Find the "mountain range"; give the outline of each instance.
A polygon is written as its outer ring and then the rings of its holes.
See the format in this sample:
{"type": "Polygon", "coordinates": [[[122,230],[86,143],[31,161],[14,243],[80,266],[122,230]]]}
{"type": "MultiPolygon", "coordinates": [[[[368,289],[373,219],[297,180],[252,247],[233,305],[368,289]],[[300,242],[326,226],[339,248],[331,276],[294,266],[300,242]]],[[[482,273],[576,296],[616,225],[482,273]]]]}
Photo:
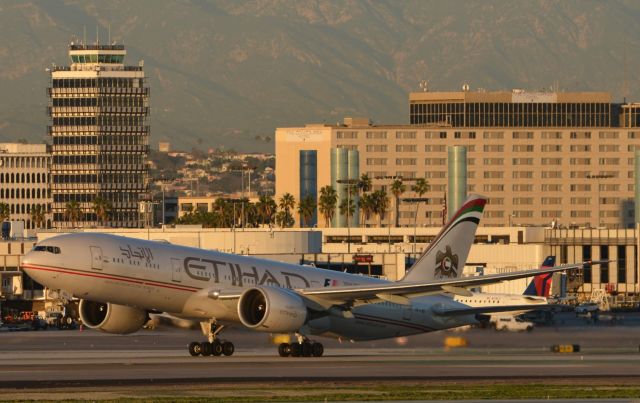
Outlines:
{"type": "Polygon", "coordinates": [[[57,0],[25,1],[3,0],[0,5],[0,141],[46,141],[48,66],[69,64],[68,45],[73,41],[124,43],[128,51],[127,64],[136,65],[142,60],[151,88],[151,142],[170,141],[174,149],[209,147],[255,151],[272,151],[275,128],[325,122],[334,123],[346,116],[370,117],[375,123],[408,123],[408,92],[419,91],[419,83],[425,79],[430,90],[458,90],[465,82],[473,89],[506,90],[521,88],[532,90],[610,91],[615,101],[640,101],[640,81],[636,78],[640,61],[640,1],[545,1],[319,0],[113,0],[107,1],[57,0]]]}

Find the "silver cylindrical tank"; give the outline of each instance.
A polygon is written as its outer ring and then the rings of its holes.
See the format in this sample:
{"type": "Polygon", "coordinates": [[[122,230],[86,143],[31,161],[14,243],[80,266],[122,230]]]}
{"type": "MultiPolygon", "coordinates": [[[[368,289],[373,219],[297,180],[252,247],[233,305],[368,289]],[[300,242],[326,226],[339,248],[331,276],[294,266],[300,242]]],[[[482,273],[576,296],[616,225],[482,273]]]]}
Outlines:
{"type": "Polygon", "coordinates": [[[448,182],[447,219],[450,219],[467,197],[467,148],[463,146],[450,146],[448,149],[448,182]]]}

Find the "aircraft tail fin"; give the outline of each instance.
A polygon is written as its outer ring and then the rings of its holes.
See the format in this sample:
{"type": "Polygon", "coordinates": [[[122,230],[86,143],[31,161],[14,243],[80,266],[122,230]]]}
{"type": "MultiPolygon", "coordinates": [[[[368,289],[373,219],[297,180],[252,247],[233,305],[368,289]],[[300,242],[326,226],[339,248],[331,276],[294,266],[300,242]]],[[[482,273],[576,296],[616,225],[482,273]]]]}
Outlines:
{"type": "MultiPolygon", "coordinates": [[[[551,282],[553,273],[548,273],[535,276],[525,290],[523,295],[537,296],[541,296],[548,297],[550,293],[551,282]]],[[[547,256],[542,265],[541,268],[549,268],[555,266],[556,258],[555,256],[547,256]]]]}
{"type": "Polygon", "coordinates": [[[473,243],[478,225],[487,200],[484,196],[471,195],[463,204],[425,250],[400,281],[405,282],[426,282],[459,277],[462,273],[470,248],[473,243]]]}

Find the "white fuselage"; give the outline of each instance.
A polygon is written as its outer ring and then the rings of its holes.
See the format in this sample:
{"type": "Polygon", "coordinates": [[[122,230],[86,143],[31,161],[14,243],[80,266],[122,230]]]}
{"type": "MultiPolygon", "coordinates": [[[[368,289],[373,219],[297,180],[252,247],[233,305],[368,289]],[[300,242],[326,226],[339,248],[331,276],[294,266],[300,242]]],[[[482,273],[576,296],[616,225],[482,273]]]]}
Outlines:
{"type": "MultiPolygon", "coordinates": [[[[23,269],[34,279],[49,288],[66,290],[78,298],[136,307],[141,309],[166,312],[176,316],[200,320],[239,321],[237,299],[215,298],[211,295],[237,294],[258,286],[296,289],[389,283],[383,280],[357,275],[218,252],[103,234],[83,234],[64,235],[48,239],[40,244],[59,248],[58,251],[30,251],[23,260],[23,269]]],[[[384,302],[357,306],[352,309],[353,317],[330,311],[316,319],[310,320],[301,332],[357,340],[367,340],[403,336],[461,326],[476,322],[474,315],[450,316],[433,315],[433,306],[459,308],[467,306],[447,295],[434,295],[410,299],[410,306],[384,302]]]]}

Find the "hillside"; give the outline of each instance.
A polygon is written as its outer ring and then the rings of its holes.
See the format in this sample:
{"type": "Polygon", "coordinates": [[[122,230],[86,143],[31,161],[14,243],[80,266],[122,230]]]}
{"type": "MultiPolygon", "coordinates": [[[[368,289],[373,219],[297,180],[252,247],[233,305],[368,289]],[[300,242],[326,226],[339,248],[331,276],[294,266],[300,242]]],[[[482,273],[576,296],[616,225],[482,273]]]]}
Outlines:
{"type": "Polygon", "coordinates": [[[95,41],[97,24],[101,42],[106,42],[110,24],[112,40],[126,43],[129,65],[143,59],[152,89],[152,145],[165,139],[183,148],[198,146],[235,148],[247,151],[271,151],[274,143],[263,141],[276,127],[299,125],[309,122],[337,122],[347,115],[371,117],[375,122],[400,123],[408,122],[408,92],[417,90],[420,80],[427,79],[432,90],[452,90],[468,82],[473,89],[508,90],[512,88],[543,89],[556,85],[563,90],[603,90],[612,92],[618,101],[626,94],[630,100],[640,100],[640,82],[636,79],[640,58],[640,3],[631,1],[478,1],[474,2],[408,1],[311,0],[199,1],[112,0],[107,2],[45,0],[41,1],[3,1],[0,5],[0,89],[0,141],[46,139],[45,89],[48,84],[47,65],[67,63],[67,46],[71,40],[82,39],[85,25],[87,40],[95,41]],[[625,91],[625,59],[628,85],[625,91]]]}

